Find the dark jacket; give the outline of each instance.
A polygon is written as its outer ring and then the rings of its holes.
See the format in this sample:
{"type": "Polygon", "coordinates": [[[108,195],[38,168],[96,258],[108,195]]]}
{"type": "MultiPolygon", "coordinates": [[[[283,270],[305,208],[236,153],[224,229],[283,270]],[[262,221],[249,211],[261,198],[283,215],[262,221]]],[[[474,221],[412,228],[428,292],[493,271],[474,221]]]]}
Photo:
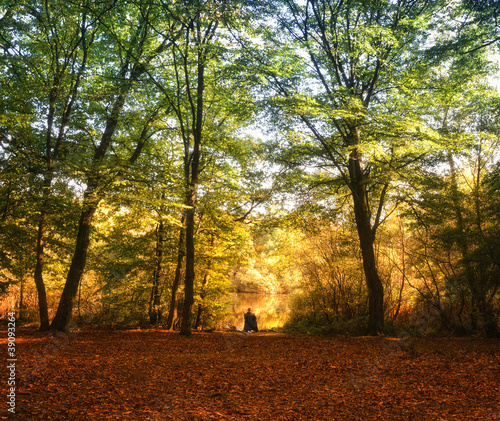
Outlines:
{"type": "Polygon", "coordinates": [[[255,314],[251,312],[247,312],[244,316],[245,321],[244,328],[245,331],[249,331],[252,330],[258,332],[258,329],[257,322],[255,314]]]}

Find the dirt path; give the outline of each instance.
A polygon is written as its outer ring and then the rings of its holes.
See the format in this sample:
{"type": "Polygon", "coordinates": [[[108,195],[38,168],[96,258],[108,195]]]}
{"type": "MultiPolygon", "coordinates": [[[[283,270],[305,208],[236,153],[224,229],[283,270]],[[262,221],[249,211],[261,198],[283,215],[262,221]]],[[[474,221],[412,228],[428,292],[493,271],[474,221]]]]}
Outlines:
{"type": "MultiPolygon", "coordinates": [[[[51,339],[45,334],[21,329],[17,342],[17,381],[27,381],[16,389],[16,419],[23,420],[327,420],[458,420],[500,420],[500,342],[496,340],[464,339],[411,339],[353,338],[345,337],[323,338],[264,333],[246,335],[227,333],[196,333],[189,339],[161,330],[84,331],[69,337],[63,334],[51,339]]],[[[7,332],[0,331],[2,355],[6,355],[7,332]]],[[[7,407],[4,402],[0,419],[7,419],[7,407]]],[[[4,375],[1,388],[5,391],[6,379],[4,375]]]]}

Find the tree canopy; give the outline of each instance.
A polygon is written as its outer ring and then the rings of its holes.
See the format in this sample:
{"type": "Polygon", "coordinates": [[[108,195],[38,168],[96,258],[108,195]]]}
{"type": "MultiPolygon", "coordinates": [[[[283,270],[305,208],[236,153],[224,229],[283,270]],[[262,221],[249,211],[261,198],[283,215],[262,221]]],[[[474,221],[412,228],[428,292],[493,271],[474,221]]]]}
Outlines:
{"type": "Polygon", "coordinates": [[[394,325],[416,330],[425,318],[427,331],[493,336],[499,333],[499,179],[498,2],[322,0],[190,1],[0,1],[0,293],[41,329],[69,330],[72,318],[100,323],[163,323],[189,337],[193,328],[213,328],[224,324],[233,292],[269,291],[290,294],[289,329],[312,331],[357,331],[373,335],[390,332],[394,325]]]}

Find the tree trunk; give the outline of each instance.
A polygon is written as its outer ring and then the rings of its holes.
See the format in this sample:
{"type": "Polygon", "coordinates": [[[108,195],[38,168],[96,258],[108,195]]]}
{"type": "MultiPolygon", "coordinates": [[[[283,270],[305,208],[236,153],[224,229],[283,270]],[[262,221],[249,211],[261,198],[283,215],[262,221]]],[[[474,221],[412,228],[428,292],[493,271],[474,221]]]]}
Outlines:
{"type": "Polygon", "coordinates": [[[181,222],[182,224],[179,235],[179,242],[178,249],[177,262],[174,279],[172,284],[171,293],[171,299],[168,317],[166,327],[170,330],[172,329],[174,320],[177,312],[177,293],[181,278],[182,267],[185,254],[185,229],[184,225],[185,219],[185,215],[183,215],[181,222]]]}
{"type": "MultiPolygon", "coordinates": [[[[65,101],[65,106],[62,113],[60,121],[59,134],[53,146],[52,131],[54,124],[56,108],[56,103],[59,91],[59,86],[60,80],[64,77],[62,73],[57,73],[54,78],[53,85],[49,94],[49,103],[47,119],[46,146],[46,157],[48,166],[44,178],[42,210],[41,209],[37,240],[36,253],[36,263],[34,275],[34,280],[37,288],[40,316],[40,330],[45,330],[49,329],[49,321],[46,294],[43,278],[44,255],[44,251],[46,232],[46,223],[47,211],[54,170],[59,157],[61,147],[66,129],[69,122],[73,107],[77,97],[80,84],[83,75],[86,68],[87,60],[88,47],[86,36],[86,28],[87,14],[85,11],[81,16],[81,36],[78,40],[76,45],[80,44],[82,49],[82,59],[79,68],[77,72],[72,73],[72,87],[65,101]]],[[[76,49],[69,55],[75,58],[78,53],[76,49]]]]}
{"type": "Polygon", "coordinates": [[[20,282],[20,292],[19,309],[21,317],[22,318],[23,318],[24,302],[24,294],[25,280],[24,276],[22,276],[20,282]]]}
{"type": "Polygon", "coordinates": [[[191,207],[187,210],[186,221],[186,267],[184,291],[185,298],[184,300],[183,319],[180,333],[185,336],[191,336],[192,317],[192,313],[194,302],[194,289],[195,271],[194,267],[195,261],[194,235],[195,225],[194,217],[195,217],[194,199],[190,204],[191,207]]]}
{"type": "Polygon", "coordinates": [[[183,314],[183,319],[180,334],[186,336],[191,336],[192,314],[194,299],[195,261],[195,248],[194,241],[196,205],[199,175],[200,170],[199,167],[201,155],[201,151],[203,124],[203,94],[205,85],[204,82],[204,63],[206,58],[201,50],[198,51],[196,104],[191,104],[196,106],[196,110],[193,114],[193,151],[191,156],[185,156],[185,171],[187,186],[186,203],[187,207],[186,218],[186,263],[185,286],[185,296],[183,314]]]}
{"type": "Polygon", "coordinates": [[[154,272],[153,281],[152,291],[150,303],[149,315],[150,319],[150,323],[154,325],[158,323],[161,317],[160,304],[160,296],[159,287],[161,276],[162,269],[163,249],[163,238],[164,226],[163,221],[160,221],[157,232],[156,257],[156,267],[154,272]]]}
{"type": "Polygon", "coordinates": [[[60,138],[56,144],[54,154],[52,151],[52,130],[54,122],[55,105],[58,91],[57,87],[59,78],[57,76],[54,81],[54,85],[50,91],[49,98],[49,107],[47,118],[47,128],[45,152],[46,154],[47,167],[43,182],[43,197],[38,230],[36,252],[36,263],[34,275],[34,279],[38,295],[40,318],[40,330],[49,330],[49,323],[48,310],[45,287],[43,279],[44,250],[46,238],[46,224],[47,210],[52,180],[52,174],[58,153],[58,145],[62,137],[62,131],[64,127],[63,125],[60,132],[60,138]]]}
{"type": "Polygon", "coordinates": [[[198,306],[196,319],[195,324],[195,328],[197,328],[200,326],[204,307],[204,301],[206,294],[206,287],[208,283],[208,272],[204,277],[202,284],[202,290],[200,295],[201,301],[198,306]]]}
{"type": "Polygon", "coordinates": [[[34,275],[34,281],[36,286],[38,297],[40,320],[40,330],[49,330],[49,321],[47,300],[46,295],[46,291],[43,279],[44,250],[46,231],[46,211],[44,205],[40,215],[40,219],[38,229],[36,253],[36,263],[34,275]]]}
{"type": "Polygon", "coordinates": [[[401,255],[401,272],[402,276],[400,289],[399,290],[397,306],[392,319],[396,320],[399,314],[402,302],[402,297],[405,284],[406,274],[406,252],[405,235],[403,223],[399,214],[398,215],[398,221],[400,233],[401,255]]]}
{"type": "MultiPolygon", "coordinates": [[[[91,170],[84,195],[83,208],[81,214],[75,250],[56,315],[50,327],[56,330],[67,331],[70,323],[74,301],[85,267],[90,238],[90,231],[92,220],[101,198],[99,191],[101,179],[100,169],[110,145],[128,94],[132,86],[145,71],[145,67],[141,64],[136,63],[132,68],[128,57],[123,64],[119,73],[123,78],[130,70],[130,78],[120,86],[111,111],[106,120],[106,124],[99,144],[95,149],[91,165],[91,170]]],[[[138,32],[142,31],[139,26],[138,32]]]]}
{"type": "Polygon", "coordinates": [[[354,149],[349,158],[349,173],[354,205],[355,218],[362,256],[364,272],[368,289],[369,299],[369,316],[367,332],[370,335],[376,335],[383,332],[384,323],[383,286],[378,274],[373,243],[374,238],[371,225],[371,214],[368,201],[368,195],[366,187],[366,183],[361,164],[361,157],[357,149],[354,149]]]}
{"type": "Polygon", "coordinates": [[[75,250],[66,281],[60,300],[56,315],[51,325],[52,330],[67,331],[71,320],[73,305],[85,267],[90,239],[90,231],[92,220],[100,200],[94,194],[95,187],[88,186],[84,196],[84,205],[80,219],[75,250]]]}

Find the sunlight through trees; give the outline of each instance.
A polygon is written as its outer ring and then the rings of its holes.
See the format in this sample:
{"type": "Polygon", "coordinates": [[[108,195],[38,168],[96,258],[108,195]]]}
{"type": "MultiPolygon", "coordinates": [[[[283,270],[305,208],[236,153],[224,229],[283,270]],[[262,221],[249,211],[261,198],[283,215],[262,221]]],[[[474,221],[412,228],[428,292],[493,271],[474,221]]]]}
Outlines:
{"type": "MultiPolygon", "coordinates": [[[[22,321],[65,332],[74,322],[108,325],[160,324],[190,337],[192,329],[221,329],[233,318],[234,293],[283,294],[287,301],[285,329],[303,333],[410,334],[500,335],[500,92],[491,82],[498,79],[499,9],[495,2],[445,1],[290,0],[60,1],[1,0],[0,5],[0,227],[0,314],[17,307],[22,321]]],[[[279,310],[262,307],[262,315],[279,310]]]]}

